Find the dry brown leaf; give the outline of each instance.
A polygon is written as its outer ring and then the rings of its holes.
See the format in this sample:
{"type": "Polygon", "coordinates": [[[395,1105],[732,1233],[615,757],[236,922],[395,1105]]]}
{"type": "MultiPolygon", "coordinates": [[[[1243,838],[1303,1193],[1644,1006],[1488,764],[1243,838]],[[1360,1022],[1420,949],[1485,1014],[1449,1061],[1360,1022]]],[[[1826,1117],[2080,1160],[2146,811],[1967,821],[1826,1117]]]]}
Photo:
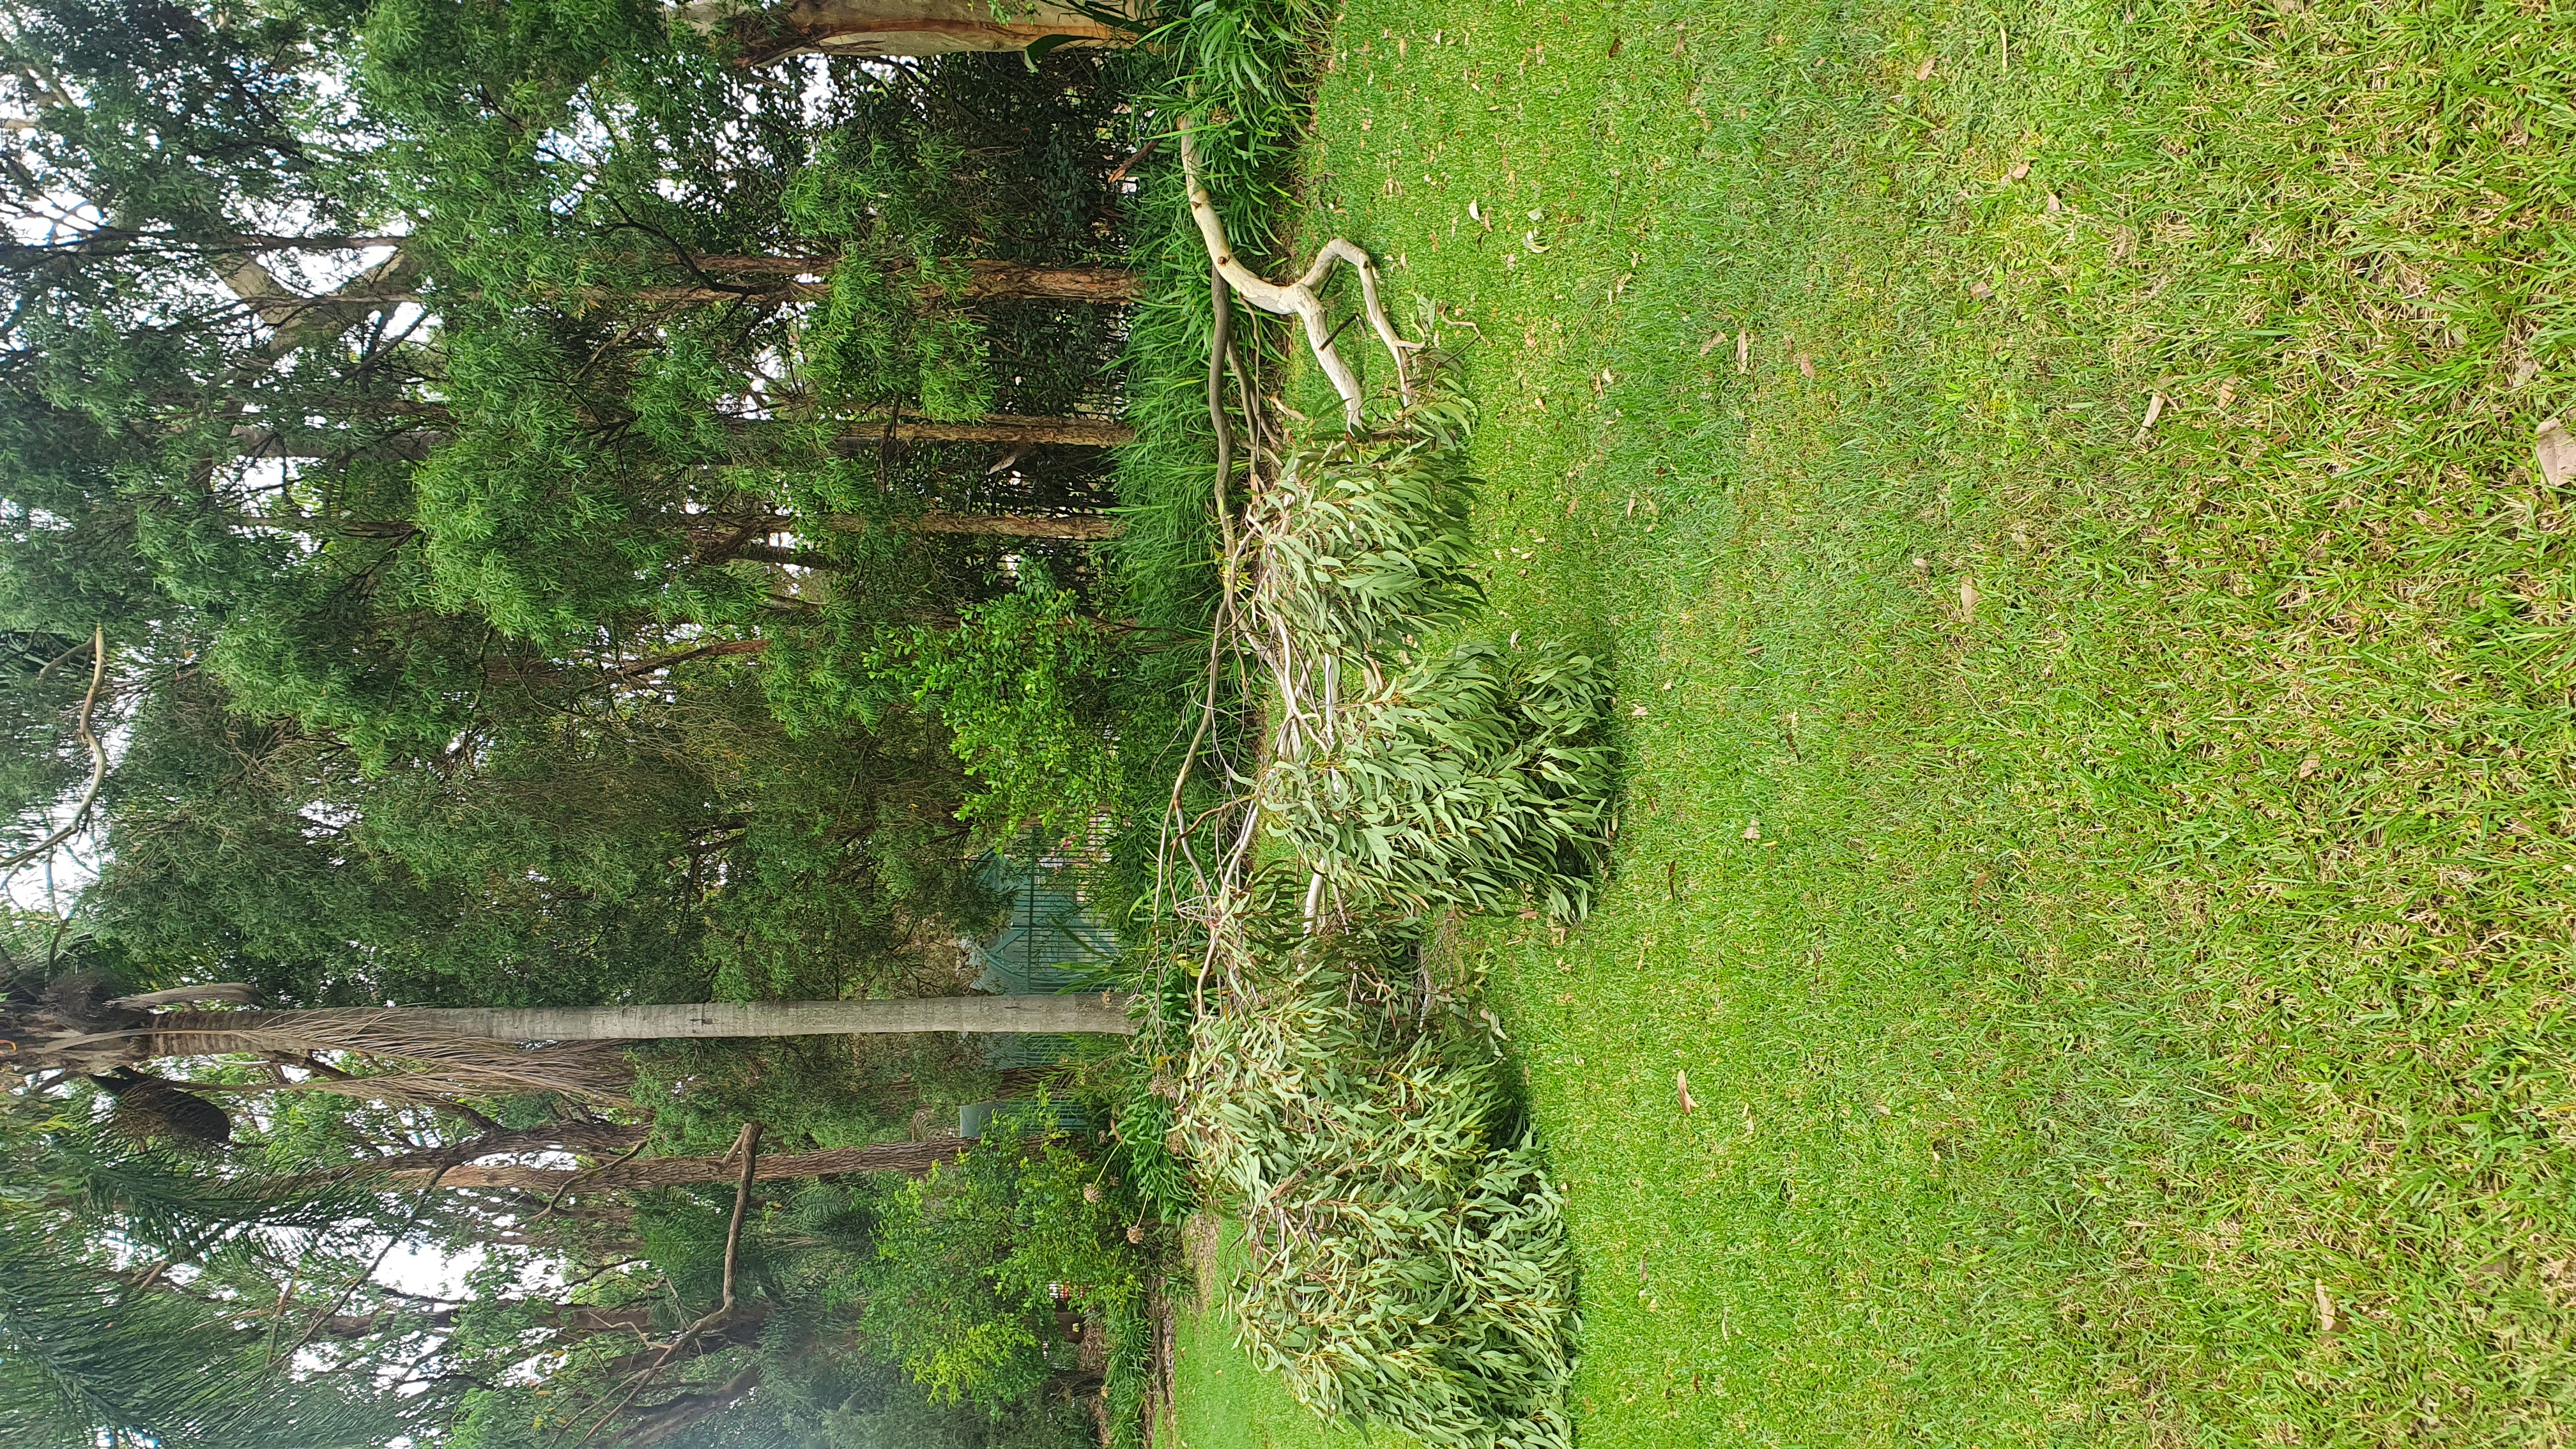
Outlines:
{"type": "Polygon", "coordinates": [[[2337,1324],[2333,1303],[2326,1285],[2320,1280],[2315,1283],[2315,1295],[2320,1331],[2326,1333],[2334,1332],[2337,1324]]]}
{"type": "Polygon", "coordinates": [[[1704,357],[1727,340],[1728,333],[1720,331],[1702,344],[1698,350],[1698,355],[1704,357]]]}
{"type": "Polygon", "coordinates": [[[1976,607],[1982,596],[1971,579],[1963,577],[1959,587],[1959,598],[1963,622],[1972,620],[1976,607]]]}
{"type": "Polygon", "coordinates": [[[1739,374],[1750,374],[1749,353],[1750,335],[1749,331],[1738,332],[1736,354],[1737,370],[1739,374]]]}
{"type": "Polygon", "coordinates": [[[2221,384],[2216,397],[2216,404],[2219,409],[2223,410],[2232,404],[2237,394],[2235,379],[2228,379],[2221,384]]]}
{"type": "Polygon", "coordinates": [[[1698,1104],[1691,1094],[1685,1071],[1677,1070],[1676,1075],[1677,1094],[1680,1108],[1686,1115],[1698,1109],[1698,1104]]]}
{"type": "Polygon", "coordinates": [[[1937,62],[1937,56],[1927,56],[1916,70],[1914,74],[1916,81],[1928,80],[1933,73],[1937,62]]]}
{"type": "Polygon", "coordinates": [[[2045,206],[2045,211],[2052,215],[2059,214],[2063,208],[2060,197],[2056,193],[2052,192],[2047,195],[2045,206]]]}
{"type": "Polygon", "coordinates": [[[1803,377],[1812,380],[1816,375],[1813,359],[1808,354],[1800,353],[1797,357],[1797,369],[1803,377]]]}
{"type": "Polygon", "coordinates": [[[2032,169],[2030,163],[2026,161],[2018,161],[2006,172],[2006,180],[2016,182],[2027,178],[2032,169]]]}
{"type": "Polygon", "coordinates": [[[2299,779],[2306,779],[2312,777],[2321,767],[2321,759],[2317,756],[2312,755],[2305,758],[2297,769],[2296,774],[2299,779]]]}
{"type": "Polygon", "coordinates": [[[1758,841],[1761,837],[1760,828],[1758,818],[1749,821],[1742,833],[1742,838],[1747,841],[1758,841]]]}
{"type": "Polygon", "coordinates": [[[2152,393],[2142,422],[2133,441],[2143,441],[2159,419],[2166,406],[2166,399],[2162,393],[2152,393]]]}
{"type": "Polygon", "coordinates": [[[1980,301],[1990,299],[1994,294],[1994,288],[1986,281],[1979,279],[1971,284],[1968,290],[1972,297],[1980,301]]]}
{"type": "Polygon", "coordinates": [[[2571,435],[2560,419],[2553,417],[2540,424],[2536,435],[2535,460],[2544,480],[2553,488],[2565,487],[2576,480],[2576,435],[2571,435]]]}

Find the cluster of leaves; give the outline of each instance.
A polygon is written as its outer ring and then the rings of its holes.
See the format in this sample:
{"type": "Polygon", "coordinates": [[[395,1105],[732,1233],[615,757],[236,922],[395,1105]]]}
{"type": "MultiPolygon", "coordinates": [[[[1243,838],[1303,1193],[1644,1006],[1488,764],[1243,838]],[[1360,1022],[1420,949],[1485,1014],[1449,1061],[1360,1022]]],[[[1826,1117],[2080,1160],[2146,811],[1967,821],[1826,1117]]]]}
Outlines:
{"type": "Polygon", "coordinates": [[[1494,910],[1534,895],[1556,919],[1580,918],[1604,856],[1615,759],[1601,732],[1610,692],[1599,661],[1555,646],[1465,640],[1416,660],[1426,637],[1464,621],[1483,595],[1472,574],[1468,507],[1475,485],[1465,459],[1474,413],[1440,354],[1422,355],[1414,402],[1371,438],[1334,440],[1292,455],[1277,485],[1247,517],[1253,580],[1246,603],[1282,696],[1278,747],[1256,780],[1264,828],[1328,887],[1342,911],[1494,910]]]}
{"type": "Polygon", "coordinates": [[[995,841],[1032,830],[1045,839],[1077,838],[1118,800],[1120,781],[1114,734],[1119,666],[1126,654],[1114,627],[1083,613],[1079,597],[1032,569],[1018,592],[965,610],[955,629],[917,628],[888,640],[866,661],[871,676],[893,683],[946,724],[951,747],[981,788],[961,806],[960,817],[977,823],[995,841]]]}
{"type": "Polygon", "coordinates": [[[1389,1423],[1440,1449],[1568,1449],[1572,1429],[1563,1409],[1577,1327],[1563,1206],[1525,1129],[1517,1129],[1490,1069],[1430,1034],[1414,1034],[1352,989],[1354,974],[1383,974],[1389,956],[1417,948],[1410,936],[1361,928],[1296,940],[1245,973],[1242,997],[1203,1026],[1195,1042],[1180,1122],[1213,1194],[1244,1222],[1249,1258],[1234,1295],[1240,1334],[1259,1364],[1281,1374],[1297,1398],[1327,1417],[1389,1423]]]}
{"type": "Polygon", "coordinates": [[[1335,731],[1262,772],[1259,797],[1268,831],[1320,877],[1344,910],[1387,906],[1421,916],[1451,907],[1477,911],[1515,907],[1530,896],[1555,920],[1579,919],[1606,858],[1606,826],[1615,760],[1600,731],[1609,688],[1595,660],[1542,647],[1508,654],[1488,643],[1471,641],[1402,671],[1344,711],[1335,731]]]}

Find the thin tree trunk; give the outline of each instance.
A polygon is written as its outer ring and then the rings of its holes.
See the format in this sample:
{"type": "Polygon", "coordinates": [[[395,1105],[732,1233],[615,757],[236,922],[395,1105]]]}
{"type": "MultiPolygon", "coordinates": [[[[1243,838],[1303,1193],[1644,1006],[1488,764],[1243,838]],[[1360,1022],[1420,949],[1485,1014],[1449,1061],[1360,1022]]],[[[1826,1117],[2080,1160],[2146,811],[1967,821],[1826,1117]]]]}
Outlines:
{"type": "MultiPolygon", "coordinates": [[[[1055,37],[1075,45],[1113,47],[1132,43],[1135,35],[1066,0],[1017,0],[999,8],[987,0],[797,0],[749,11],[717,0],[691,0],[679,11],[686,24],[735,42],[737,65],[762,65],[806,53],[871,57],[926,56],[965,51],[1016,51],[1055,37]]],[[[1134,0],[1110,0],[1103,8],[1132,16],[1138,8],[1134,0]]]]}
{"type": "MultiPolygon", "coordinates": [[[[1133,1033],[1124,1002],[1104,994],[1016,996],[989,995],[862,1000],[531,1008],[412,1008],[398,1013],[424,1030],[447,1036],[517,1042],[554,1042],[722,1038],[927,1032],[992,1033],[1133,1033]]],[[[281,1018],[305,1013],[265,1013],[281,1018]]]]}
{"type": "MultiPolygon", "coordinates": [[[[1053,417],[997,414],[966,422],[941,422],[898,416],[890,422],[863,417],[843,421],[831,445],[844,455],[859,456],[886,443],[955,442],[1110,447],[1133,441],[1134,429],[1122,421],[1094,416],[1053,417]]],[[[237,458],[276,460],[383,459],[420,462],[448,439],[443,432],[428,428],[331,447],[307,429],[290,438],[269,425],[241,425],[234,430],[237,458]]],[[[810,435],[812,425],[769,419],[739,419],[731,425],[737,434],[753,438],[773,438],[791,434],[810,435]]]]}
{"type": "MultiPolygon", "coordinates": [[[[740,1174],[740,1159],[734,1155],[671,1158],[647,1158],[588,1169],[545,1168],[505,1164],[453,1166],[441,1173],[435,1168],[410,1168],[385,1175],[390,1186],[413,1188],[435,1185],[441,1188],[519,1190],[550,1197],[570,1187],[595,1192],[734,1181],[740,1174]]],[[[763,1181],[868,1172],[898,1172],[917,1177],[927,1174],[933,1166],[956,1161],[972,1144],[962,1140],[892,1143],[798,1154],[761,1155],[754,1164],[754,1178],[763,1181]]]]}
{"type": "MultiPolygon", "coordinates": [[[[974,535],[1097,541],[1117,536],[1121,526],[1116,518],[1103,515],[982,514],[931,511],[888,525],[896,530],[929,534],[974,535]]],[[[264,515],[238,515],[240,525],[302,532],[320,528],[346,536],[400,538],[420,532],[418,526],[407,522],[264,515]]],[[[701,656],[759,652],[759,641],[730,641],[684,652],[667,663],[701,656]]],[[[822,515],[820,521],[828,530],[862,534],[877,527],[876,522],[862,515],[822,515]]],[[[731,556],[761,561],[808,563],[804,558],[769,558],[747,546],[735,550],[731,556]]],[[[773,531],[787,531],[808,520],[782,515],[773,531]]],[[[662,666],[656,662],[630,669],[629,673],[662,666]]],[[[706,515],[692,515],[684,521],[700,523],[706,515]]]]}
{"type": "MultiPolygon", "coordinates": [[[[928,512],[893,526],[916,533],[1096,541],[1114,538],[1120,532],[1119,521],[1106,515],[1072,515],[968,514],[928,512]]],[[[870,519],[855,515],[829,515],[826,521],[831,529],[844,532],[867,532],[875,526],[870,519]]]]}
{"type": "MultiPolygon", "coordinates": [[[[554,301],[604,305],[623,301],[691,305],[767,299],[820,300],[831,293],[829,274],[840,262],[834,257],[736,255],[687,257],[691,268],[706,274],[779,277],[783,280],[739,287],[675,284],[547,289],[537,294],[554,301]]],[[[1092,264],[1047,265],[987,259],[960,259],[949,263],[967,272],[964,300],[1056,300],[1115,305],[1133,302],[1142,295],[1142,276],[1132,269],[1092,264]]],[[[245,295],[281,323],[316,311],[418,303],[422,299],[418,290],[394,287],[340,291],[308,297],[277,290],[245,295]]],[[[679,259],[638,257],[637,261],[672,265],[679,259]]],[[[257,284],[245,271],[241,285],[247,289],[257,284]]],[[[486,294],[470,290],[456,295],[479,298],[486,294]]],[[[892,270],[898,278],[911,274],[909,269],[892,270]]]]}
{"type": "MultiPolygon", "coordinates": [[[[836,440],[841,452],[860,455],[890,436],[896,442],[979,442],[1030,445],[1118,446],[1134,440],[1134,428],[1117,420],[1091,416],[1050,417],[997,414],[966,422],[938,422],[897,416],[891,425],[863,418],[850,420],[836,440]]],[[[736,426],[754,434],[766,429],[803,426],[751,420],[736,426]]]]}
{"type": "MultiPolygon", "coordinates": [[[[1091,265],[1050,266],[994,260],[969,260],[959,263],[969,276],[962,296],[967,300],[1056,300],[1111,305],[1130,303],[1142,296],[1142,276],[1131,269],[1091,265]]],[[[680,304],[711,304],[774,295],[809,301],[829,296],[830,280],[804,281],[800,274],[827,275],[838,264],[834,258],[718,256],[690,258],[697,270],[713,274],[748,275],[788,275],[790,279],[761,287],[735,288],[675,285],[582,289],[577,295],[585,301],[612,302],[623,299],[680,304]]]]}
{"type": "Polygon", "coordinates": [[[624,1152],[643,1140],[647,1127],[602,1121],[590,1121],[493,1132],[447,1146],[399,1154],[363,1164],[367,1169],[397,1176],[422,1176],[441,1167],[454,1171],[480,1157],[555,1149],[605,1155],[624,1152]]]}

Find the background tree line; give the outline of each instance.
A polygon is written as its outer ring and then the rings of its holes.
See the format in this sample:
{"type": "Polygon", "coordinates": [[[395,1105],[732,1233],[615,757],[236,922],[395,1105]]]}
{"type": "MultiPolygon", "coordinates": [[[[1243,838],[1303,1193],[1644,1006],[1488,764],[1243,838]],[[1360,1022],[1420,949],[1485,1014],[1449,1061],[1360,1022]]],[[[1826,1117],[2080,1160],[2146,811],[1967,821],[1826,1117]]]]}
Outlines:
{"type": "MultiPolygon", "coordinates": [[[[6,960],[11,1020],[70,1020],[163,989],[235,981],[268,1007],[513,1006],[954,995],[967,984],[956,942],[992,923],[974,861],[993,845],[1068,839],[1117,814],[1166,710],[1131,682],[1178,635],[1100,568],[1125,403],[1141,59],[1106,52],[799,59],[635,0],[190,3],[11,0],[3,13],[0,312],[0,845],[17,895],[6,960]]],[[[912,1142],[925,1110],[1029,1090],[951,1035],[689,1042],[511,1087],[386,1050],[268,1040],[173,1067],[31,1070],[13,1078],[0,1417],[31,1437],[72,1427],[164,1443],[374,1443],[401,1432],[477,1445],[612,1442],[1051,1443],[1092,1426],[1067,1405],[1102,1376],[1101,1334],[1140,1333],[1146,1214],[1094,1140],[1056,1138],[1042,1116],[988,1154],[912,1142]],[[414,1299],[374,1270],[392,1241],[473,1247],[477,1277],[458,1298],[414,1299]],[[1053,1295],[1071,1286],[1094,1342],[1077,1350],[1053,1295]]]]}

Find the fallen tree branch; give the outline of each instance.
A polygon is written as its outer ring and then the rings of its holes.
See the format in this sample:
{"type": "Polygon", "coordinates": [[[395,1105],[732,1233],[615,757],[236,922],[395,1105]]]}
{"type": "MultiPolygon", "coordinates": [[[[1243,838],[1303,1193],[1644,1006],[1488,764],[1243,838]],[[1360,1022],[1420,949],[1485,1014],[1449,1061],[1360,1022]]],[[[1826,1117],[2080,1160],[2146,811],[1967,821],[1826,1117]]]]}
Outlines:
{"type": "Polygon", "coordinates": [[[1360,277],[1365,315],[1392,357],[1400,395],[1408,405],[1413,396],[1404,353],[1422,346],[1399,337],[1379,298],[1377,274],[1369,254],[1338,236],[1323,243],[1312,266],[1293,283],[1273,284],[1254,273],[1235,256],[1211,196],[1201,178],[1192,130],[1185,125],[1179,133],[1190,211],[1217,270],[1238,295],[1267,312],[1300,317],[1316,359],[1334,383],[1344,403],[1347,428],[1358,432],[1363,426],[1363,395],[1358,377],[1332,346],[1335,333],[1317,288],[1329,275],[1333,262],[1347,262],[1360,277]]]}

